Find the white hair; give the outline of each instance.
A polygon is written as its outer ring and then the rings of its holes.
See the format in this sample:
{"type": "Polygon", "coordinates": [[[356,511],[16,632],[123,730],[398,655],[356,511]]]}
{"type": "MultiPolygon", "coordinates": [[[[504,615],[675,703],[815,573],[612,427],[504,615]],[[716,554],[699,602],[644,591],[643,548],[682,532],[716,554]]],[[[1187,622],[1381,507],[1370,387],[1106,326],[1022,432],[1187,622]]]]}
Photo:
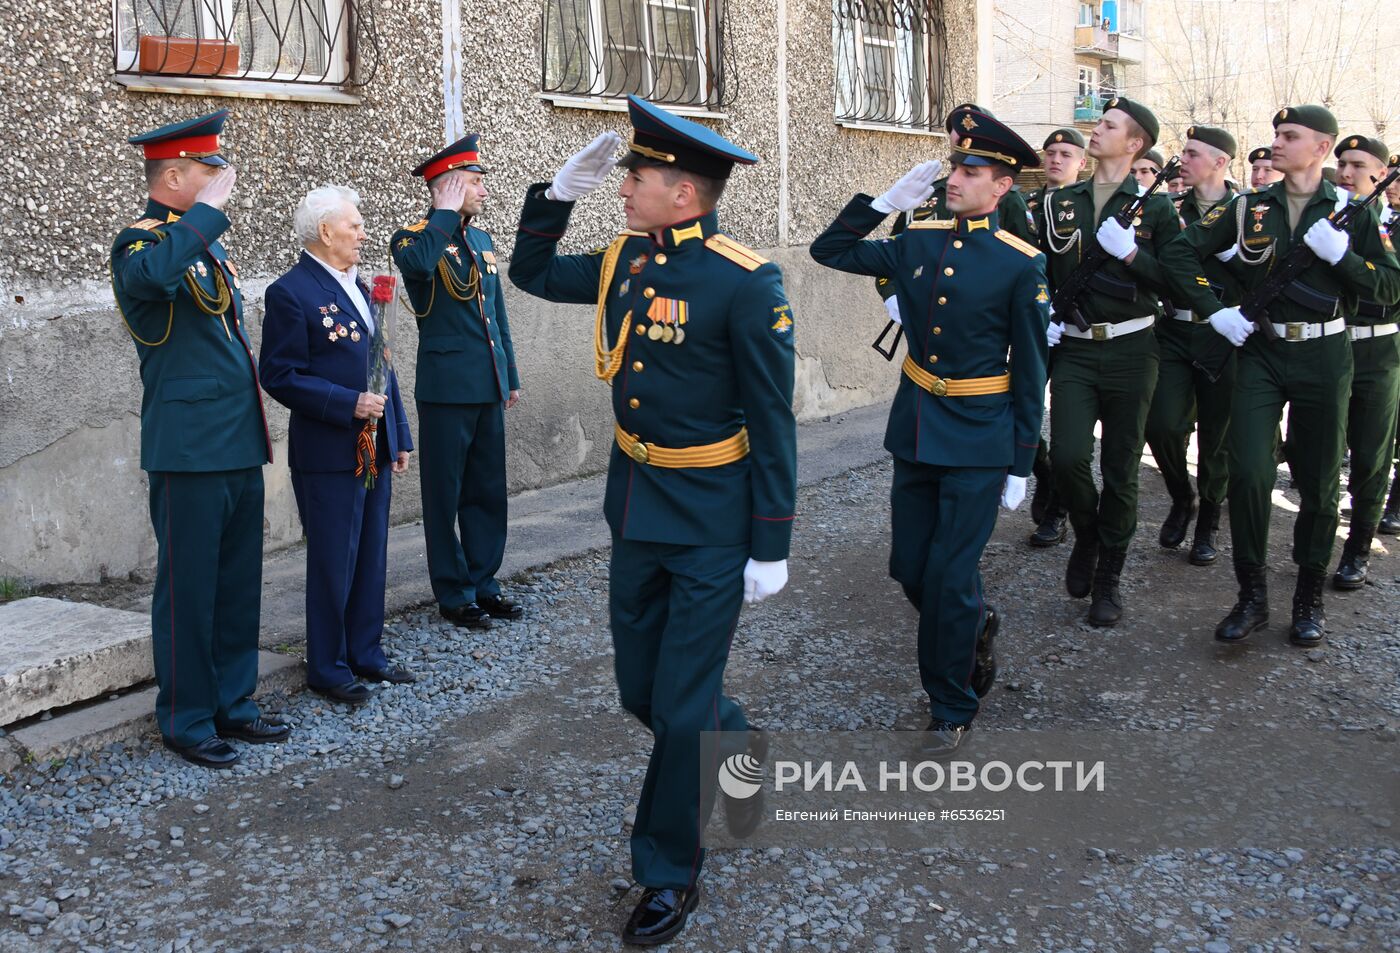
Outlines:
{"type": "Polygon", "coordinates": [[[352,188],[332,184],[328,184],[312,190],[301,200],[294,213],[293,226],[294,232],[303,245],[307,246],[320,240],[319,227],[341,214],[344,204],[357,208],[361,200],[360,195],[352,188]]]}

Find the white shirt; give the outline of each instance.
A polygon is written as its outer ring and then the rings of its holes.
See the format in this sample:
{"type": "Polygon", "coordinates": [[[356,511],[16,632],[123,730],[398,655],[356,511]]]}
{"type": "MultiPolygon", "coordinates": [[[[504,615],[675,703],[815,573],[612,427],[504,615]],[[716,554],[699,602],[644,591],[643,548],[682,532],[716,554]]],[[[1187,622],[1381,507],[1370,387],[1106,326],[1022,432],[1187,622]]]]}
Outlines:
{"type": "Polygon", "coordinates": [[[365,323],[368,334],[372,336],[375,332],[375,328],[364,293],[360,288],[357,281],[357,267],[353,265],[346,271],[339,271],[307,249],[306,254],[328,271],[336,280],[348,298],[356,308],[365,323]]]}

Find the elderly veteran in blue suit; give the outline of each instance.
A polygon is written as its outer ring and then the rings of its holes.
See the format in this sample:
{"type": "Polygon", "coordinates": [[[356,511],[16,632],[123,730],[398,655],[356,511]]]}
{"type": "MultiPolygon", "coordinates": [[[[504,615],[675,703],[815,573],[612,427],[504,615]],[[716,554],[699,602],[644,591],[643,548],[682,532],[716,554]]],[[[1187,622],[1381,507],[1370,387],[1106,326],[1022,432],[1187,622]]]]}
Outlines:
{"type": "MultiPolygon", "coordinates": [[[[610,385],[615,422],[604,508],[612,532],[609,607],[621,704],[650,730],[654,741],[630,839],[634,877],[646,889],[621,933],[624,943],[662,944],[681,931],[699,899],[698,880],[705,855],[700,839],[714,804],[701,773],[701,732],[726,732],[722,744],[766,758],[766,739],[750,729],[742,709],[723,693],[723,676],[743,601],[760,601],[784,588],[795,500],[794,321],[779,267],[720,232],[716,206],[734,164],[754,165],[758,158],[707,129],[632,96],[628,106],[634,130],[619,191],[628,226],[606,250],[563,256],[556,251],[576,201],[601,184],[614,167],[620,138],[609,131],[569,159],[552,182],[528,187],[509,275],[518,286],[549,301],[593,305],[596,374],[610,385]]],[[[762,797],[738,800],[725,794],[726,822],[735,836],[751,834],[762,815],[762,797]]],[[[719,751],[706,752],[705,782],[717,778],[719,751]]]]}
{"type": "Polygon", "coordinates": [[[300,517],[307,540],[306,593],[307,683],[312,690],[334,700],[360,705],[373,695],[366,682],[408,683],[415,680],[405,669],[388,663],[381,644],[384,619],[388,521],[394,475],[405,472],[413,445],[395,374],[390,373],[386,396],[368,391],[375,329],[368,291],[356,273],[365,234],[356,191],[331,184],[308,193],[294,212],[294,230],[305,247],[298,263],[267,289],[261,357],[263,386],[271,396],[291,410],[288,458],[300,517]],[[359,455],[357,439],[368,419],[377,419],[377,477],[371,489],[356,472],[359,455]]]}
{"type": "Polygon", "coordinates": [[[251,697],[257,682],[264,487],[262,469],[271,454],[254,359],[242,321],[243,309],[238,271],[218,239],[231,224],[224,210],[233,189],[236,174],[220,154],[220,135],[229,112],[223,111],[163,127],[128,140],[143,148],[148,199],[143,217],[119,232],[111,251],[111,279],[118,311],[136,346],[143,388],[141,412],[141,466],[148,473],[150,513],[157,543],[157,565],[152,605],[153,658],[157,685],[156,717],[165,744],[187,760],[207,767],[228,767],[240,759],[227,737],[257,743],[283,741],[291,727],[273,718],[263,718],[251,697]]]}
{"type": "Polygon", "coordinates": [[[1014,510],[1023,499],[1040,437],[1046,377],[1049,304],[1044,254],[1002,227],[997,206],[1021,169],[1039,166],[1037,152],[1009,128],[973,107],[960,107],[950,119],[954,142],[946,198],[953,220],[915,222],[893,239],[862,240],[890,214],[919,207],[932,190],[941,163],[923,162],[877,199],[857,194],[811,247],[813,258],[827,266],[856,274],[892,277],[909,346],[886,431],[885,446],[893,455],[891,573],[919,612],[918,663],[931,714],[924,746],[932,757],[951,754],[969,729],[994,675],[992,609],[985,604],[978,562],[995,524],[998,504],[1014,510]]]}

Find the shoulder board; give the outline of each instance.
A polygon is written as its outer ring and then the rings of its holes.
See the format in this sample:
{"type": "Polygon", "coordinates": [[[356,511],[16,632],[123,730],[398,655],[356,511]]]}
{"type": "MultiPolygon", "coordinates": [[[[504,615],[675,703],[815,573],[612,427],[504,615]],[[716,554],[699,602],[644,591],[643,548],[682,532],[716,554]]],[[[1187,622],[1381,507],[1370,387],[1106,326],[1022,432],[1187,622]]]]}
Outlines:
{"type": "Polygon", "coordinates": [[[405,226],[400,230],[414,232],[420,232],[424,230],[428,223],[428,219],[423,219],[410,225],[405,226]]]}
{"type": "Polygon", "coordinates": [[[999,229],[994,233],[995,237],[1018,251],[1033,258],[1043,253],[1040,249],[1007,231],[999,229]]]}
{"type": "Polygon", "coordinates": [[[754,271],[769,261],[745,246],[722,234],[714,234],[705,240],[705,247],[749,271],[754,271]]]}
{"type": "Polygon", "coordinates": [[[912,222],[906,227],[909,229],[955,229],[957,224],[955,220],[951,219],[936,219],[928,218],[912,222]]]}
{"type": "Polygon", "coordinates": [[[150,231],[154,231],[158,226],[166,224],[159,219],[151,218],[145,218],[131,224],[128,228],[140,229],[150,231]]]}
{"type": "Polygon", "coordinates": [[[618,234],[618,238],[641,237],[648,237],[648,233],[644,231],[626,229],[622,229],[618,234]]]}

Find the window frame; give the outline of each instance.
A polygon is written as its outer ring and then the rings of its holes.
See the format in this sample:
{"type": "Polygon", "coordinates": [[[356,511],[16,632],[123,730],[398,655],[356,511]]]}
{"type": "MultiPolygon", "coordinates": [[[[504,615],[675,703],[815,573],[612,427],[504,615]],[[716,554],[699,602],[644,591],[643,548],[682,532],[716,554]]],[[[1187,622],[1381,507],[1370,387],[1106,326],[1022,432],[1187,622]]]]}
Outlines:
{"type": "MultiPolygon", "coordinates": [[[[909,10],[911,26],[901,27],[894,16],[888,24],[874,24],[852,14],[856,4],[839,5],[839,0],[832,7],[832,28],[834,71],[834,117],[838,126],[944,137],[941,122],[945,92],[942,81],[947,59],[946,34],[935,29],[925,30],[914,29],[912,23],[929,24],[941,17],[942,8],[922,10],[922,3],[934,6],[933,0],[902,0],[909,10]],[[851,115],[871,112],[870,74],[866,67],[870,47],[890,50],[890,83],[880,88],[888,98],[889,107],[874,110],[897,116],[909,115],[905,120],[866,118],[851,115]],[[852,52],[854,62],[846,67],[840,62],[843,49],[852,52]],[[907,83],[898,82],[907,61],[907,83]],[[945,48],[934,49],[941,40],[945,48]],[[887,29],[889,36],[878,32],[887,29]]],[[[901,0],[881,0],[893,8],[901,0]]]]}

